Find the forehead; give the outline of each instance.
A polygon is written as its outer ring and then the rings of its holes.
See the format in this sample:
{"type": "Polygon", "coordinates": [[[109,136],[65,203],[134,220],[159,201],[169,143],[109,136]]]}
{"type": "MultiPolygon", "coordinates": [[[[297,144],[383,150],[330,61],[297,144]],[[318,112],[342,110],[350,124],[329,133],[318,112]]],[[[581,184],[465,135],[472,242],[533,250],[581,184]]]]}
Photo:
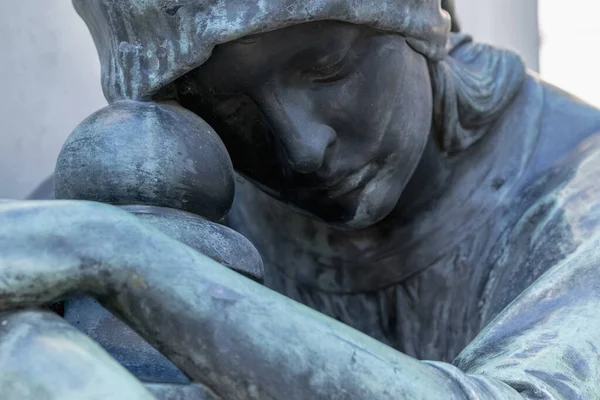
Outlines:
{"type": "Polygon", "coordinates": [[[244,38],[217,46],[208,62],[200,67],[199,71],[204,75],[221,75],[228,72],[245,70],[249,74],[254,69],[286,63],[296,57],[318,57],[320,53],[327,53],[351,44],[362,32],[373,29],[365,26],[333,21],[323,21],[307,23],[244,38]]]}

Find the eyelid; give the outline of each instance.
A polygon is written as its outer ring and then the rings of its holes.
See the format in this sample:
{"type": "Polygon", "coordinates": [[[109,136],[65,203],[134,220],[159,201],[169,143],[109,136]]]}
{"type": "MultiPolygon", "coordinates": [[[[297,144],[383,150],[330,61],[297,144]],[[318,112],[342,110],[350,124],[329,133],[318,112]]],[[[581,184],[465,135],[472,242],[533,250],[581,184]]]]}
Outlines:
{"type": "Polygon", "coordinates": [[[349,47],[346,49],[340,50],[322,57],[318,60],[312,65],[311,70],[317,72],[337,64],[343,61],[348,55],[350,51],[351,47],[349,47]]]}

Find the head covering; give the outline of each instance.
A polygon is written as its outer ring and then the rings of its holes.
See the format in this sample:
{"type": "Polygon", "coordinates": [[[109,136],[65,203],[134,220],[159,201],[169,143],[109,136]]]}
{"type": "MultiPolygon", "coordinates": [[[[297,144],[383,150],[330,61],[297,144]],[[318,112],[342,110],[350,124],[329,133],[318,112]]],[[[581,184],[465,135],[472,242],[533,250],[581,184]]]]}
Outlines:
{"type": "Polygon", "coordinates": [[[440,0],[73,0],[74,6],[89,28],[99,53],[102,69],[102,83],[105,96],[109,102],[126,99],[139,100],[148,100],[160,89],[180,76],[203,64],[210,56],[214,46],[250,35],[266,32],[311,21],[334,20],[371,26],[375,28],[405,35],[413,48],[430,59],[438,60],[443,58],[450,25],[449,15],[440,8],[440,0]]]}

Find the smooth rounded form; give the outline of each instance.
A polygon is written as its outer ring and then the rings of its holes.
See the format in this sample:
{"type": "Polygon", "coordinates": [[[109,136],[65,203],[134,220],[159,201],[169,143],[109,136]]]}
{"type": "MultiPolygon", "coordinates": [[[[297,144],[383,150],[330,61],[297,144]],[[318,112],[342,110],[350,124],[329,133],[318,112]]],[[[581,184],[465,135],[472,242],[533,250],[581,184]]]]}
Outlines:
{"type": "Polygon", "coordinates": [[[221,140],[211,127],[198,116],[174,103],[135,102],[128,101],[115,103],[93,114],[78,126],[67,140],[59,156],[55,173],[55,193],[57,199],[71,199],[96,201],[119,205],[130,205],[135,204],[174,208],[198,214],[213,220],[218,220],[225,216],[231,207],[234,195],[234,173],[230,158],[221,140]]]}

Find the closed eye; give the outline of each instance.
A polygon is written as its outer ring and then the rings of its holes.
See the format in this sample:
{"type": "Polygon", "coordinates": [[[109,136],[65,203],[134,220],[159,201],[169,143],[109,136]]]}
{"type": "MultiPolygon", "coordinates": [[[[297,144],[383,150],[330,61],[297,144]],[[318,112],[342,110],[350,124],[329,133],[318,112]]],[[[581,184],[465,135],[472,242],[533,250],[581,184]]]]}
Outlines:
{"type": "Polygon", "coordinates": [[[341,52],[336,52],[322,58],[313,64],[309,69],[306,74],[309,79],[314,82],[323,83],[332,82],[343,78],[348,73],[348,61],[347,63],[348,50],[341,52]]]}

